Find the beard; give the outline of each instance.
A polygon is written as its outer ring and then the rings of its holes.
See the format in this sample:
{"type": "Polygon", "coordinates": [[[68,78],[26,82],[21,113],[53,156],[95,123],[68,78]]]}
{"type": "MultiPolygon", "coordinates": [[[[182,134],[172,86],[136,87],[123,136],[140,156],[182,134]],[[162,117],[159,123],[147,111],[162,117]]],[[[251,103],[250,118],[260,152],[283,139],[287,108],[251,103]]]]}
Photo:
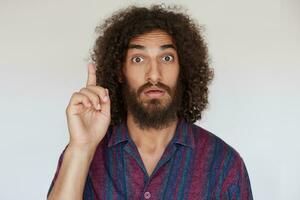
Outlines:
{"type": "Polygon", "coordinates": [[[161,83],[156,84],[155,86],[165,91],[164,97],[148,99],[143,101],[139,98],[144,90],[155,85],[147,83],[142,86],[136,91],[129,86],[127,80],[122,84],[122,93],[125,103],[124,105],[126,110],[132,114],[134,122],[143,130],[152,128],[157,129],[163,129],[169,126],[169,124],[177,119],[177,113],[179,109],[181,104],[182,94],[182,89],[180,81],[177,81],[176,87],[172,90],[167,86],[161,83]],[[169,98],[165,98],[167,94],[169,98]]]}

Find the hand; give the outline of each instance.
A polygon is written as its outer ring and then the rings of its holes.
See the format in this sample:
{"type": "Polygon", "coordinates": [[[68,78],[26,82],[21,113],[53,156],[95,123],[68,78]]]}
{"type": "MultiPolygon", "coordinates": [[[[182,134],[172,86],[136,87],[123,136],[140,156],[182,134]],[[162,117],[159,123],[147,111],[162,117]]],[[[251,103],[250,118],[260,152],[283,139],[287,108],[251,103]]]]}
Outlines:
{"type": "Polygon", "coordinates": [[[86,147],[90,147],[95,149],[106,133],[111,121],[110,101],[108,89],[98,86],[96,86],[96,72],[95,68],[93,64],[88,64],[88,78],[87,83],[85,88],[83,88],[78,92],[74,92],[67,107],[66,111],[68,127],[70,135],[70,144],[74,146],[86,147]]]}

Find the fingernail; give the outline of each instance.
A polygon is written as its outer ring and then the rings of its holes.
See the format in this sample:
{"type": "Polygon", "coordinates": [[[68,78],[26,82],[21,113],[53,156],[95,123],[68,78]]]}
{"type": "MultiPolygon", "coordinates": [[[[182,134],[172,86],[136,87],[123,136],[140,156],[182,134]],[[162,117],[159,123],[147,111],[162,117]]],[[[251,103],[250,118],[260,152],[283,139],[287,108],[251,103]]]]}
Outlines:
{"type": "Polygon", "coordinates": [[[109,96],[109,90],[108,89],[104,89],[106,90],[106,96],[109,96]]]}
{"type": "Polygon", "coordinates": [[[105,96],[101,99],[105,102],[109,101],[108,100],[108,96],[105,96]]]}

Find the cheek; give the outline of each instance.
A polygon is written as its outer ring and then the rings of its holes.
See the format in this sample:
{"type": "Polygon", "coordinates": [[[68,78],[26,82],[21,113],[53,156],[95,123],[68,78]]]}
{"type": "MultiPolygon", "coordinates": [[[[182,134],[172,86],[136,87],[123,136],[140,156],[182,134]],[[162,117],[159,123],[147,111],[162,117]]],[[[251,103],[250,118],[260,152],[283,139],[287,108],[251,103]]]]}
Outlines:
{"type": "Polygon", "coordinates": [[[132,73],[130,74],[129,74],[126,78],[129,85],[136,90],[138,86],[142,86],[140,85],[144,84],[144,82],[141,75],[139,75],[136,73],[132,73]]]}
{"type": "Polygon", "coordinates": [[[165,78],[166,82],[170,85],[169,86],[173,88],[176,87],[176,84],[179,78],[179,68],[175,67],[176,68],[166,70],[164,74],[165,74],[165,78]]]}
{"type": "Polygon", "coordinates": [[[139,82],[140,73],[138,69],[137,68],[129,67],[125,67],[123,70],[123,74],[125,79],[126,79],[130,86],[135,85],[136,85],[138,81],[139,82]]]}
{"type": "Polygon", "coordinates": [[[139,78],[142,76],[136,76],[138,75],[132,73],[127,75],[126,74],[125,78],[129,89],[134,91],[136,93],[139,88],[140,87],[144,84],[145,84],[143,80],[144,79],[139,78]]]}

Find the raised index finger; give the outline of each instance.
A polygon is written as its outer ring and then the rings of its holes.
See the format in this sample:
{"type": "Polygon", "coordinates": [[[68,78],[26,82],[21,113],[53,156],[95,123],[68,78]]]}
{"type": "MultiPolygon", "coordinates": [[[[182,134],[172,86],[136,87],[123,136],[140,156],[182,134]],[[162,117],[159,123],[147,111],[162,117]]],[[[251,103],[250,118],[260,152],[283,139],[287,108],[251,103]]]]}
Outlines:
{"type": "Polygon", "coordinates": [[[96,74],[95,65],[93,63],[89,63],[88,66],[88,77],[87,81],[86,86],[91,86],[89,85],[96,86],[96,74]]]}

